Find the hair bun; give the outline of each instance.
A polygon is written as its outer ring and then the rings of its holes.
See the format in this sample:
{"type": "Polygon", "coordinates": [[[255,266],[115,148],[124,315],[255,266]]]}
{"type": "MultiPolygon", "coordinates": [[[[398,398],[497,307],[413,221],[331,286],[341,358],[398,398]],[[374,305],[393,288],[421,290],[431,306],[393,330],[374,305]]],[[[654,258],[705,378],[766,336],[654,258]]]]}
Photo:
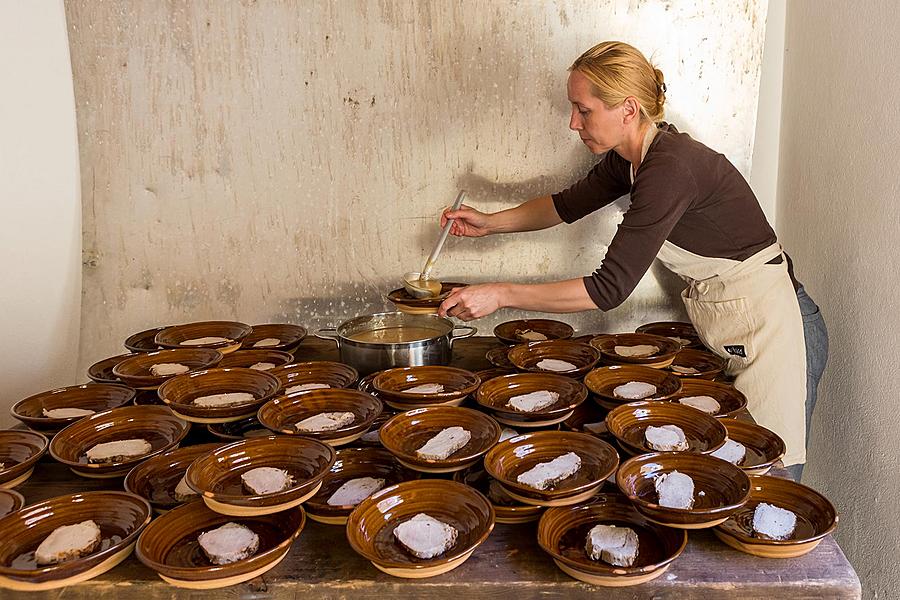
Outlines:
{"type": "Polygon", "coordinates": [[[665,94],[667,90],[663,73],[660,69],[654,67],[653,69],[657,87],[657,96],[656,100],[657,106],[662,107],[664,104],[666,99],[665,94]]]}

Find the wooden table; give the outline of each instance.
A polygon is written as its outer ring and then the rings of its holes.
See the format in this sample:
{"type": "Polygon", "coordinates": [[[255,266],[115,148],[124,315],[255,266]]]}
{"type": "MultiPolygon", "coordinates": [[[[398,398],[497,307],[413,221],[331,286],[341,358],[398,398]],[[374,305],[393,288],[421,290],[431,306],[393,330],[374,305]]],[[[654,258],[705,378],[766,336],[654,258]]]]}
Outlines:
{"type": "MultiPolygon", "coordinates": [[[[486,597],[522,600],[526,598],[642,598],[665,599],[727,598],[811,600],[861,598],[860,580],[832,537],[827,537],[812,553],[794,560],[761,559],[730,549],[706,531],[690,531],[688,547],[661,578],[639,586],[626,588],[600,588],[579,582],[562,573],[536,543],[537,522],[523,525],[497,525],[490,536],[462,566],[442,576],[421,580],[402,580],[385,575],[350,549],[342,527],[309,522],[284,561],[262,577],[230,588],[202,592],[183,590],[169,586],[133,556],[101,577],[68,588],[39,593],[18,593],[0,589],[0,598],[63,598],[74,600],[192,598],[382,598],[475,598],[486,597]]],[[[79,478],[47,457],[39,463],[34,476],[19,488],[29,504],[58,495],[105,488],[121,489],[121,480],[102,481],[79,478]]],[[[476,370],[488,367],[483,352],[497,344],[495,338],[473,338],[456,343],[454,365],[476,370]]],[[[337,359],[337,353],[332,345],[309,339],[297,350],[297,360],[337,359]]]]}

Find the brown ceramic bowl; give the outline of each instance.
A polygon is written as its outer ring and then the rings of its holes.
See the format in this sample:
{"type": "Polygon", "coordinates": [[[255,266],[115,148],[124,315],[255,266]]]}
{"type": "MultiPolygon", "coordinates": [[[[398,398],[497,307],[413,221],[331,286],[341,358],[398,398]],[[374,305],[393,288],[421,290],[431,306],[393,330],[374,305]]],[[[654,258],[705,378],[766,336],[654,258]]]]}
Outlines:
{"type": "Polygon", "coordinates": [[[124,342],[125,348],[134,353],[150,352],[158,350],[162,348],[155,342],[155,337],[158,333],[167,328],[166,326],[149,329],[136,333],[128,337],[124,342]]]}
{"type": "Polygon", "coordinates": [[[616,387],[634,381],[652,384],[657,388],[656,393],[648,400],[665,400],[676,394],[682,388],[681,379],[663,370],[637,365],[613,365],[594,369],[588,373],[583,382],[594,395],[597,401],[604,409],[611,410],[622,404],[634,401],[616,396],[614,392],[616,387]]]}
{"type": "Polygon", "coordinates": [[[24,497],[19,493],[11,489],[0,488],[0,518],[17,511],[24,506],[24,497]]]}
{"type": "Polygon", "coordinates": [[[494,420],[483,413],[472,409],[449,406],[437,406],[416,409],[396,415],[387,421],[379,431],[382,444],[390,452],[404,465],[412,469],[428,473],[444,473],[456,471],[474,465],[500,438],[500,428],[494,420]],[[415,452],[442,430],[454,426],[459,426],[470,432],[471,438],[466,445],[443,460],[424,459],[415,452]]]}
{"type": "Polygon", "coordinates": [[[722,423],[725,427],[729,438],[744,445],[746,449],[745,459],[738,466],[749,475],[759,475],[767,473],[777,461],[783,457],[786,451],[784,441],[775,433],[766,428],[752,422],[738,419],[723,419],[722,423]]]}
{"type": "Polygon", "coordinates": [[[379,393],[379,397],[390,406],[399,410],[407,410],[441,404],[449,404],[457,406],[468,396],[476,391],[481,382],[475,374],[467,370],[444,366],[415,366],[389,369],[381,372],[374,378],[372,384],[379,393]],[[420,393],[411,393],[404,391],[425,384],[440,384],[444,386],[444,392],[427,394],[420,393]]]}
{"type": "Polygon", "coordinates": [[[163,383],[177,375],[152,375],[151,368],[154,364],[171,363],[181,364],[189,367],[188,373],[213,368],[222,360],[223,356],[219,351],[205,348],[186,348],[174,350],[163,350],[152,352],[135,354],[117,363],[112,369],[112,375],[118,378],[128,386],[138,389],[156,389],[163,383]]]}
{"type": "Polygon", "coordinates": [[[103,359],[93,364],[88,368],[87,375],[94,383],[122,383],[121,379],[113,373],[113,369],[116,365],[125,360],[139,355],[135,353],[127,353],[103,359]]]}
{"type": "Polygon", "coordinates": [[[494,336],[503,342],[510,345],[517,345],[530,342],[527,338],[520,337],[521,332],[529,330],[546,336],[547,340],[566,340],[572,338],[574,334],[574,329],[566,323],[560,321],[545,319],[522,319],[505,322],[498,325],[493,330],[494,336]]]}
{"type": "Polygon", "coordinates": [[[793,558],[806,554],[815,548],[825,536],[834,531],[838,522],[838,516],[832,503],[820,493],[806,486],[787,479],[759,475],[750,477],[750,497],[746,504],[724,522],[714,529],[715,535],[729,546],[746,553],[766,558],[793,558]],[[753,517],[756,506],[763,502],[792,511],[798,516],[794,533],[786,540],[773,540],[753,536],[753,517]]]}
{"type": "Polygon", "coordinates": [[[358,371],[350,366],[342,363],[330,361],[311,361],[284,365],[271,370],[271,373],[279,379],[283,393],[291,393],[299,390],[291,390],[292,387],[312,383],[325,384],[332,388],[348,388],[353,386],[358,378],[358,371]]]}
{"type": "Polygon", "coordinates": [[[246,349],[257,349],[274,350],[286,352],[291,352],[307,337],[307,331],[304,327],[297,325],[284,323],[282,324],[261,324],[252,326],[252,332],[243,339],[241,348],[246,349]],[[259,342],[268,339],[275,339],[280,340],[278,344],[262,346],[255,346],[259,342]]]}
{"type": "Polygon", "coordinates": [[[490,501],[494,509],[497,522],[505,524],[518,524],[536,521],[540,518],[543,508],[539,506],[526,504],[517,501],[507,494],[499,483],[488,475],[481,465],[476,465],[454,473],[454,480],[467,485],[477,490],[490,501]]]}
{"type": "Polygon", "coordinates": [[[295,436],[273,436],[265,438],[255,438],[238,441],[221,447],[196,459],[187,469],[186,484],[199,494],[208,507],[217,512],[233,516],[255,516],[273,513],[295,507],[313,496],[321,486],[322,481],[335,461],[335,452],[331,446],[310,438],[295,436]],[[241,478],[241,474],[258,467],[273,467],[285,470],[293,477],[293,485],[279,492],[257,495],[244,489],[241,478]]]}
{"type": "Polygon", "coordinates": [[[542,431],[520,435],[498,444],[485,455],[484,466],[490,476],[498,480],[510,496],[523,503],[544,506],[564,506],[584,502],[596,494],[606,479],[616,472],[619,462],[618,454],[611,445],[593,436],[581,433],[558,431],[542,431]],[[576,452],[582,461],[581,466],[576,473],[547,490],[538,490],[518,482],[516,477],[540,463],[548,462],[570,452],[576,452]]]}
{"type": "Polygon", "coordinates": [[[280,384],[276,377],[264,371],[240,368],[218,368],[176,376],[159,387],[158,393],[161,400],[178,416],[188,421],[207,424],[235,421],[251,416],[264,404],[278,392],[280,384]],[[254,400],[221,407],[209,407],[197,406],[192,403],[198,398],[221,393],[250,393],[254,400]]]}
{"type": "Polygon", "coordinates": [[[623,463],[616,476],[617,487],[635,504],[638,511],[654,522],[682,529],[697,529],[713,527],[723,522],[746,503],[750,495],[750,482],[747,475],[739,468],[723,460],[707,455],[678,452],[646,454],[634,457],[623,463]],[[694,505],[691,509],[668,508],[659,505],[654,482],[659,475],[677,470],[691,477],[695,484],[694,505]]]}
{"type": "Polygon", "coordinates": [[[682,347],[680,343],[664,336],[641,333],[623,333],[598,336],[591,341],[591,346],[599,350],[604,360],[612,364],[639,364],[656,368],[664,368],[671,364],[677,353],[681,351],[682,347]],[[639,357],[630,357],[622,356],[615,352],[615,346],[635,346],[638,345],[649,345],[657,347],[659,350],[651,355],[639,357]]]}
{"type": "Polygon", "coordinates": [[[351,480],[364,477],[383,479],[387,487],[406,481],[417,479],[421,476],[416,472],[401,465],[391,453],[381,448],[347,448],[337,451],[335,463],[325,477],[319,491],[304,504],[310,518],[321,523],[345,525],[348,517],[356,505],[332,505],[328,503],[329,498],[343,485],[351,480]]]}
{"type": "Polygon", "coordinates": [[[503,346],[499,347],[493,348],[486,352],[485,357],[493,366],[500,368],[513,368],[515,367],[509,359],[508,355],[510,350],[510,346],[503,346]]]}
{"type": "Polygon", "coordinates": [[[77,475],[94,478],[107,478],[123,476],[138,463],[178,446],[190,430],[190,424],[174,415],[166,406],[126,406],[97,413],[79,420],[57,433],[50,444],[49,450],[54,459],[68,466],[77,475]],[[128,439],[145,439],[152,447],[151,453],[119,462],[105,463],[89,463],[85,452],[97,444],[128,439]]]}
{"type": "Polygon", "coordinates": [[[575,378],[582,378],[595,366],[600,359],[600,353],[593,347],[568,340],[554,340],[543,342],[535,342],[513,346],[508,353],[509,359],[518,370],[537,373],[550,373],[575,378]],[[566,361],[577,366],[574,370],[564,372],[552,371],[540,368],[536,364],[545,359],[554,359],[566,361]]]}
{"type": "Polygon", "coordinates": [[[683,430],[689,446],[687,453],[710,454],[723,445],[727,434],[724,425],[717,419],[693,408],[669,402],[641,401],[622,405],[609,412],[606,418],[607,428],[616,439],[622,449],[633,455],[656,452],[645,441],[645,430],[650,426],[676,425],[683,430]]]}
{"type": "MultiPolygon", "coordinates": [[[[133,493],[147,500],[155,510],[161,513],[169,510],[183,503],[175,498],[175,489],[190,465],[196,459],[220,447],[221,443],[208,443],[172,449],[139,464],[130,470],[124,480],[124,487],[126,491],[133,493]]],[[[198,500],[199,496],[194,496],[190,500],[198,500]]]]}
{"type": "Polygon", "coordinates": [[[223,423],[213,423],[207,425],[207,429],[213,436],[224,441],[237,441],[243,439],[258,437],[268,437],[272,435],[271,431],[258,422],[256,415],[241,420],[223,423]]]}
{"type": "Polygon", "coordinates": [[[382,401],[369,394],[349,388],[328,388],[311,390],[274,398],[260,408],[257,417],[260,424],[276,433],[301,436],[319,440],[334,446],[342,445],[355,441],[369,430],[383,409],[382,401]],[[354,414],[354,421],[349,425],[336,430],[317,432],[300,432],[296,426],[298,422],[324,412],[349,412],[354,414]]]}
{"type": "Polygon", "coordinates": [[[713,416],[720,418],[734,417],[739,413],[746,409],[748,400],[745,395],[730,384],[702,379],[684,379],[682,383],[682,387],[680,391],[669,398],[672,403],[679,403],[680,399],[695,396],[708,396],[714,398],[720,405],[720,411],[713,416]]]}
{"type": "Polygon", "coordinates": [[[356,388],[361,391],[371,394],[378,397],[378,393],[375,389],[372,383],[374,379],[380,372],[374,372],[359,379],[356,388]]]}
{"type": "Polygon", "coordinates": [[[93,491],[55,497],[26,507],[0,519],[0,529],[3,533],[4,543],[0,548],[0,587],[18,591],[43,591],[69,586],[95,577],[111,569],[129,556],[140,533],[151,520],[151,508],[143,498],[123,491],[93,491]],[[37,566],[33,553],[44,539],[56,528],[81,522],[92,519],[101,530],[102,542],[98,549],[85,556],[50,565],[37,566]]]}
{"type": "Polygon", "coordinates": [[[569,338],[574,342],[583,344],[590,345],[591,340],[603,334],[597,333],[591,334],[583,334],[569,338]]]}
{"type": "Polygon", "coordinates": [[[153,389],[154,390],[136,390],[136,394],[132,402],[135,405],[149,405],[166,406],[158,397],[157,390],[153,389]]]}
{"type": "Polygon", "coordinates": [[[677,355],[668,369],[678,377],[686,379],[703,379],[712,380],[721,375],[727,366],[726,360],[710,352],[691,348],[683,348],[677,355]],[[694,369],[697,373],[690,373],[679,370],[685,368],[694,369]]]}
{"type": "Polygon", "coordinates": [[[55,389],[30,396],[14,405],[11,410],[11,415],[35,431],[53,433],[84,417],[45,417],[42,411],[65,408],[77,408],[97,412],[122,406],[130,403],[135,397],[135,390],[124,385],[106,384],[89,384],[55,389]]]}
{"type": "Polygon", "coordinates": [[[493,378],[480,386],[475,396],[478,404],[491,413],[498,422],[514,427],[540,427],[552,425],[562,422],[572,414],[573,410],[584,402],[588,394],[587,388],[578,380],[565,376],[542,372],[540,373],[520,373],[493,378]],[[541,390],[559,393],[559,399],[552,405],[541,410],[532,412],[521,412],[507,405],[511,398],[541,390]]]}
{"type": "Polygon", "coordinates": [[[592,435],[600,438],[609,443],[614,443],[615,438],[608,432],[605,421],[607,410],[593,403],[585,402],[576,408],[572,415],[562,422],[562,426],[564,430],[573,431],[592,435]]]}
{"type": "Polygon", "coordinates": [[[472,488],[457,482],[438,479],[422,479],[400,483],[381,490],[360,503],[350,514],[347,525],[347,537],[351,547],[380,570],[392,576],[407,578],[425,578],[448,572],[463,563],[488,536],[494,528],[495,516],[491,504],[485,497],[472,488]],[[458,536],[454,545],[443,554],[431,559],[418,559],[402,547],[393,534],[395,527],[421,512],[457,528],[458,536]]]}
{"type": "Polygon", "coordinates": [[[28,479],[32,473],[36,463],[48,450],[48,439],[40,433],[24,430],[6,429],[8,430],[0,430],[0,462],[3,466],[0,470],[0,488],[13,488],[28,479]]]}
{"type": "Polygon", "coordinates": [[[679,343],[682,347],[700,349],[704,347],[693,325],[688,322],[661,321],[642,325],[636,329],[636,333],[643,333],[668,337],[679,343]]]}
{"type": "Polygon", "coordinates": [[[573,578],[596,585],[615,587],[629,586],[644,583],[662,575],[673,561],[682,553],[687,543],[687,532],[666,527],[653,522],[637,511],[627,498],[616,493],[598,495],[590,504],[585,505],[548,509],[542,517],[538,527],[538,543],[544,551],[550,555],[558,567],[573,578]],[[633,565],[629,567],[613,566],[601,560],[591,560],[585,549],[589,530],[599,524],[631,528],[638,536],[638,553],[633,565]]]}
{"type": "Polygon", "coordinates": [[[474,373],[478,376],[482,384],[491,379],[502,376],[516,374],[517,370],[514,368],[506,368],[494,367],[496,368],[485,369],[474,373]]]}
{"type": "Polygon", "coordinates": [[[243,323],[230,321],[204,321],[168,327],[159,332],[155,337],[155,341],[159,346],[170,349],[193,348],[206,348],[218,350],[223,354],[227,354],[240,348],[244,339],[252,333],[252,326],[243,323]],[[222,337],[225,341],[202,344],[185,344],[184,342],[207,337],[222,337]]]}
{"type": "Polygon", "coordinates": [[[299,507],[276,514],[238,518],[217,513],[211,510],[201,502],[193,502],[175,508],[154,520],[140,536],[135,551],[137,558],[145,565],[156,572],[165,581],[177,587],[205,590],[231,586],[257,577],[276,566],[287,554],[293,542],[299,537],[306,520],[303,509],[299,507]],[[249,527],[260,537],[259,550],[249,558],[225,565],[212,565],[200,548],[197,539],[202,533],[219,527],[229,522],[233,522],[249,527]]]}
{"type": "Polygon", "coordinates": [[[287,352],[276,350],[266,350],[258,349],[256,350],[239,350],[225,356],[218,365],[219,368],[251,368],[266,371],[289,364],[293,361],[293,356],[287,352]]]}
{"type": "Polygon", "coordinates": [[[441,292],[438,296],[427,298],[416,298],[412,296],[402,287],[391,291],[387,295],[387,299],[393,303],[399,311],[409,314],[431,314],[436,313],[440,305],[447,297],[454,288],[468,287],[468,284],[456,282],[442,282],[441,292]]]}

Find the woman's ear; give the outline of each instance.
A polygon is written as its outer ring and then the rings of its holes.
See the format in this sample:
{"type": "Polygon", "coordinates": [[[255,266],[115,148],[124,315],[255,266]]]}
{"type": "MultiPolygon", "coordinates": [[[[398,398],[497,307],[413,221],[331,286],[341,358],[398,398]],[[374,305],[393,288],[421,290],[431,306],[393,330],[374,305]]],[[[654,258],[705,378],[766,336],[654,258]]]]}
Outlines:
{"type": "Polygon", "coordinates": [[[632,96],[628,96],[622,103],[623,113],[623,124],[627,125],[633,121],[639,119],[640,115],[640,105],[636,98],[632,96]]]}

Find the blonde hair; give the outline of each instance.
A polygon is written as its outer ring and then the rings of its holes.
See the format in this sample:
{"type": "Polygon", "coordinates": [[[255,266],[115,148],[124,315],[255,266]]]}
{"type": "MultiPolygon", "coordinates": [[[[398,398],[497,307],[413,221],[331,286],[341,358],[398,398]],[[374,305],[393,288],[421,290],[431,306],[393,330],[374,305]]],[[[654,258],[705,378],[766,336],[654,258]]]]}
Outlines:
{"type": "Polygon", "coordinates": [[[581,55],[572,65],[570,71],[579,71],[593,83],[594,95],[611,108],[618,106],[629,96],[635,97],[640,105],[641,116],[655,124],[663,119],[666,88],[662,71],[654,67],[639,50],[628,44],[616,41],[609,41],[598,44],[581,55]]]}

